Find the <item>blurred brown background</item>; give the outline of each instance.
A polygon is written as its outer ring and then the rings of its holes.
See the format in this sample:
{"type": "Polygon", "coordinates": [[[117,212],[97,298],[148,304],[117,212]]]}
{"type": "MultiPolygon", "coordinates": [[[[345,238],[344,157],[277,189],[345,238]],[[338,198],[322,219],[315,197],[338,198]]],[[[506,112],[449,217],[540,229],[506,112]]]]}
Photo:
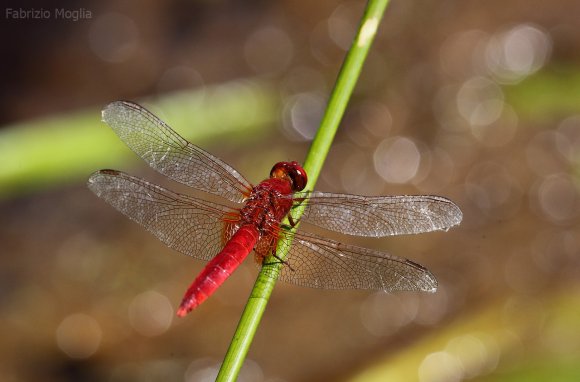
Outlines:
{"type": "MultiPolygon", "coordinates": [[[[250,381],[394,380],[443,381],[580,380],[580,182],[580,3],[576,1],[391,1],[320,180],[317,190],[367,194],[436,194],[452,198],[464,211],[463,225],[443,233],[353,242],[412,259],[430,268],[441,284],[437,294],[319,291],[278,283],[239,380],[250,381]]],[[[87,128],[110,134],[100,121],[101,106],[118,99],[147,100],[175,130],[194,135],[204,126],[182,122],[202,107],[179,107],[182,117],[169,111],[175,96],[188,95],[227,117],[230,133],[211,132],[194,142],[225,160],[255,183],[265,177],[274,161],[303,159],[364,5],[362,1],[293,2],[289,1],[121,1],[39,2],[4,4],[0,30],[3,52],[0,124],[0,272],[0,380],[101,381],[214,380],[257,272],[249,260],[212,298],[182,320],[173,313],[186,287],[204,264],[173,252],[88,191],[83,183],[92,171],[111,166],[168,186],[178,188],[136,161],[128,149],[119,148],[128,160],[110,160],[108,145],[91,139],[72,145],[66,138],[86,131],[67,117],[82,109],[87,128]],[[89,163],[81,158],[93,149],[104,152],[89,163]],[[39,19],[18,10],[43,10],[39,19]]]]}

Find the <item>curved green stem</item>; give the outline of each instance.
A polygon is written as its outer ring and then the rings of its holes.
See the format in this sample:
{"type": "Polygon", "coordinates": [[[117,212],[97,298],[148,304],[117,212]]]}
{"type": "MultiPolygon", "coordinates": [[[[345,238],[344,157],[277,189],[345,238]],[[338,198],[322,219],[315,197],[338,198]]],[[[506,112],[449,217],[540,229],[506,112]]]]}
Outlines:
{"type": "MultiPolygon", "coordinates": [[[[355,85],[385,9],[389,0],[369,0],[361,21],[356,35],[339,73],[319,129],[313,141],[304,163],[304,168],[308,175],[308,189],[312,190],[317,180],[355,85]]],[[[283,265],[279,260],[271,259],[266,259],[243,312],[239,323],[216,380],[222,382],[235,380],[241,368],[281,269],[283,265]]],[[[278,244],[277,252],[278,258],[285,259],[289,246],[278,244]]],[[[298,219],[302,213],[300,207],[292,210],[293,218],[298,219]]]]}

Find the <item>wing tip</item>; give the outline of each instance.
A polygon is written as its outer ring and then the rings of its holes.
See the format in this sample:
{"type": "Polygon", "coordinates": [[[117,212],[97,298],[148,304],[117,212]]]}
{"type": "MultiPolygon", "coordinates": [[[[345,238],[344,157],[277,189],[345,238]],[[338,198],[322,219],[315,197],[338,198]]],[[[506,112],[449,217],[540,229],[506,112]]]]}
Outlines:
{"type": "Polygon", "coordinates": [[[120,101],[115,101],[108,104],[102,109],[101,114],[101,121],[106,123],[108,124],[109,117],[113,109],[115,109],[118,105],[120,101]]]}
{"type": "Polygon", "coordinates": [[[434,274],[430,272],[430,271],[426,269],[426,275],[428,280],[427,284],[429,288],[424,291],[431,293],[435,293],[437,291],[438,287],[438,281],[434,274]]]}
{"type": "Polygon", "coordinates": [[[451,200],[452,208],[453,216],[452,214],[453,220],[453,226],[458,225],[462,222],[463,217],[463,213],[459,206],[453,202],[451,200]]]}
{"type": "Polygon", "coordinates": [[[120,171],[111,169],[104,169],[96,171],[95,172],[91,174],[87,180],[87,187],[92,191],[98,195],[98,185],[102,176],[118,176],[122,174],[120,171]]]}
{"type": "Polygon", "coordinates": [[[92,173],[87,180],[86,186],[94,193],[98,195],[98,188],[97,183],[98,185],[98,179],[100,175],[100,171],[95,171],[97,172],[92,173]]]}
{"type": "Polygon", "coordinates": [[[420,286],[421,290],[421,291],[429,293],[434,293],[437,291],[438,287],[438,282],[434,275],[430,272],[428,270],[425,276],[424,283],[425,284],[420,286]]]}
{"type": "Polygon", "coordinates": [[[442,217],[445,216],[440,222],[442,223],[440,227],[434,229],[439,230],[447,231],[451,228],[458,225],[462,222],[463,218],[463,213],[459,206],[456,203],[449,199],[444,197],[436,197],[441,201],[445,202],[445,204],[449,207],[444,209],[445,213],[442,217]]]}
{"type": "Polygon", "coordinates": [[[102,122],[109,124],[109,121],[113,111],[119,108],[126,109],[128,108],[133,109],[137,109],[141,108],[139,105],[131,101],[122,100],[118,100],[112,102],[108,104],[102,109],[101,114],[101,118],[102,122]]]}
{"type": "Polygon", "coordinates": [[[433,280],[435,284],[436,285],[431,285],[429,288],[423,289],[424,292],[429,293],[436,293],[438,288],[437,281],[438,280],[434,279],[433,280]]]}
{"type": "Polygon", "coordinates": [[[417,282],[417,289],[424,292],[431,293],[435,293],[438,288],[438,282],[436,278],[428,269],[421,265],[413,261],[406,259],[406,263],[419,270],[423,273],[423,277],[421,278],[421,282],[417,282]]]}

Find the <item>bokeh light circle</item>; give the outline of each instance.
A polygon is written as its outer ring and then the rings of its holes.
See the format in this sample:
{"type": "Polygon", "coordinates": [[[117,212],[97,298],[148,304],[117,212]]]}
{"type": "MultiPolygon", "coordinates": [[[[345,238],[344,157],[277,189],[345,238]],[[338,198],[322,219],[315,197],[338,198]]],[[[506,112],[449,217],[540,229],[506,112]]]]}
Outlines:
{"type": "Polygon", "coordinates": [[[63,319],[56,330],[56,341],[59,348],[71,358],[78,359],[84,359],[93,355],[98,349],[101,343],[102,335],[102,329],[98,322],[92,317],[83,313],[76,313],[68,316],[63,319]]]}

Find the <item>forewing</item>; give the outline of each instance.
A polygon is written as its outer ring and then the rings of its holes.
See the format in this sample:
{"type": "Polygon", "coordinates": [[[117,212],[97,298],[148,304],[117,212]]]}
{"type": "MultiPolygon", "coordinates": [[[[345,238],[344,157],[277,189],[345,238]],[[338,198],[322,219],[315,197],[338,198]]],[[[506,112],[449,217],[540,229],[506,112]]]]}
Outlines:
{"type": "Polygon", "coordinates": [[[350,235],[378,237],[405,234],[414,234],[447,229],[460,223],[462,219],[462,213],[458,206],[448,199],[437,196],[365,196],[313,192],[305,195],[295,194],[294,199],[305,198],[306,210],[300,219],[325,229],[350,235]]]}
{"type": "Polygon", "coordinates": [[[169,247],[198,259],[205,260],[211,259],[222,249],[224,242],[230,238],[236,228],[236,211],[228,207],[173,192],[140,179],[115,170],[101,170],[91,175],[88,181],[89,188],[98,196],[127,216],[142,225],[155,236],[169,247]]]}
{"type": "Polygon", "coordinates": [[[162,121],[144,108],[134,103],[123,101],[117,101],[106,106],[102,113],[102,118],[129,147],[154,169],[176,181],[199,190],[215,194],[235,202],[241,202],[249,193],[252,187],[248,181],[229,165],[198,147],[188,142],[162,121]]]}
{"type": "Polygon", "coordinates": [[[417,263],[382,252],[332,241],[312,234],[296,233],[290,245],[289,236],[284,239],[284,245],[290,246],[287,262],[282,268],[280,276],[281,280],[301,286],[328,289],[370,289],[391,291],[419,291],[434,292],[437,288],[437,280],[427,269],[417,263]]]}

